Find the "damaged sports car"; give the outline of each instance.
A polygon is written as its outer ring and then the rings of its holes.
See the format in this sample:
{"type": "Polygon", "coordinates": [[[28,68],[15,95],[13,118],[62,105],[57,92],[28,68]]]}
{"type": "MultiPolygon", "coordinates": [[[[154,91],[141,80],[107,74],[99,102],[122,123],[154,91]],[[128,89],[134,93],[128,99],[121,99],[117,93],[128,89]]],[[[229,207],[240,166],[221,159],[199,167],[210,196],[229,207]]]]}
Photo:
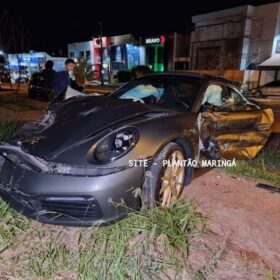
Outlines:
{"type": "Polygon", "coordinates": [[[10,205],[23,214],[40,222],[76,226],[87,226],[112,223],[126,216],[129,211],[157,205],[164,207],[168,206],[180,196],[184,187],[189,184],[196,169],[193,165],[163,164],[166,159],[173,162],[190,160],[200,162],[203,158],[214,159],[250,159],[255,157],[265,144],[270,134],[273,121],[272,109],[263,109],[248,100],[226,80],[205,75],[186,73],[164,73],[162,74],[151,74],[135,79],[113,92],[105,96],[80,95],[52,103],[41,120],[23,125],[10,141],[0,145],[0,194],[10,205]]]}

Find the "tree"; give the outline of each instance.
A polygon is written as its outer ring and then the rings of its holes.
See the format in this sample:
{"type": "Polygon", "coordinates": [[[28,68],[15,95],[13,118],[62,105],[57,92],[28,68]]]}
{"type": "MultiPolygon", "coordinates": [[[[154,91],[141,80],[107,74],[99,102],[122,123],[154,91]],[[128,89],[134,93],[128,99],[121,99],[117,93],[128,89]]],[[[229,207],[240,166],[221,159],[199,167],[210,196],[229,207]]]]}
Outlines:
{"type": "MultiPolygon", "coordinates": [[[[14,53],[16,54],[25,52],[29,47],[28,37],[28,33],[20,17],[15,19],[10,16],[6,10],[0,18],[0,49],[5,53],[14,53]]],[[[16,89],[16,94],[20,87],[20,78],[21,73],[19,70],[19,77],[16,89]]],[[[18,70],[19,68],[19,60],[18,62],[18,70]]],[[[11,86],[12,89],[12,83],[11,86]]]]}
{"type": "Polygon", "coordinates": [[[76,82],[81,85],[84,85],[86,81],[89,81],[94,79],[94,73],[92,69],[92,65],[87,63],[86,59],[82,58],[79,58],[76,64],[74,72],[76,82]]]}

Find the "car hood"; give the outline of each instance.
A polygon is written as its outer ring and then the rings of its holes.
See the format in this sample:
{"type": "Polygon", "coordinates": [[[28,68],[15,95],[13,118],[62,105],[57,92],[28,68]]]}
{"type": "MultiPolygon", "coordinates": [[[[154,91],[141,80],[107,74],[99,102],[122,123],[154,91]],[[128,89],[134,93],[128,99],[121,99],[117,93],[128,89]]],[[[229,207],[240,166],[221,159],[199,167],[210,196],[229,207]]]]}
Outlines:
{"type": "Polygon", "coordinates": [[[146,104],[142,104],[139,102],[132,102],[129,100],[119,100],[114,98],[101,96],[95,97],[75,97],[60,103],[55,104],[49,107],[42,119],[37,122],[28,123],[22,127],[12,140],[12,144],[20,145],[24,151],[46,159],[51,159],[60,154],[76,143],[107,128],[120,123],[125,124],[125,122],[134,119],[139,118],[148,113],[152,113],[158,114],[164,111],[172,113],[172,111],[167,110],[146,104]]]}

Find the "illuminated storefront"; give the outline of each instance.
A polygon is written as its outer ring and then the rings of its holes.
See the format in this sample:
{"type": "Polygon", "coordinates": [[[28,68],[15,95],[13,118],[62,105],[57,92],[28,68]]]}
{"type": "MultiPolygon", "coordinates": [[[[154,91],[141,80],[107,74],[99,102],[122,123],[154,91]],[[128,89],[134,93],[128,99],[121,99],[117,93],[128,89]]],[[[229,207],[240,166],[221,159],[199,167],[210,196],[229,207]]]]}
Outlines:
{"type": "Polygon", "coordinates": [[[146,64],[150,67],[152,71],[157,72],[161,72],[165,71],[165,36],[161,35],[162,36],[148,37],[144,38],[144,42],[146,47],[146,64]]]}
{"type": "Polygon", "coordinates": [[[53,57],[44,52],[29,52],[31,53],[9,54],[8,57],[8,66],[11,72],[12,76],[16,77],[15,78],[19,77],[19,73],[23,78],[29,78],[32,74],[36,72],[40,72],[44,69],[46,61],[51,59],[54,63],[54,67],[53,67],[55,71],[60,71],[64,70],[64,63],[66,58],[64,57],[53,57]]]}
{"type": "Polygon", "coordinates": [[[163,35],[138,38],[136,38],[131,34],[120,35],[109,37],[102,37],[102,41],[100,37],[86,42],[80,42],[68,44],[68,52],[70,57],[75,58],[88,57],[88,63],[93,65],[94,75],[94,80],[100,80],[101,62],[101,42],[102,42],[103,58],[103,69],[104,79],[113,82],[116,80],[117,73],[122,70],[127,70],[129,71],[138,66],[142,65],[146,65],[154,72],[159,72],[170,71],[178,69],[184,70],[188,69],[189,58],[188,55],[187,38],[185,34],[172,33],[163,35]]]}
{"type": "Polygon", "coordinates": [[[139,41],[135,39],[132,34],[128,34],[124,35],[115,36],[111,37],[111,43],[108,49],[110,58],[110,73],[113,81],[117,73],[121,70],[130,70],[139,65],[145,65],[145,46],[141,46],[139,41]]]}
{"type": "Polygon", "coordinates": [[[110,52],[111,66],[113,71],[116,70],[130,70],[137,66],[145,64],[145,50],[144,46],[141,46],[133,44],[122,44],[124,45],[111,46],[110,48],[110,52]]]}

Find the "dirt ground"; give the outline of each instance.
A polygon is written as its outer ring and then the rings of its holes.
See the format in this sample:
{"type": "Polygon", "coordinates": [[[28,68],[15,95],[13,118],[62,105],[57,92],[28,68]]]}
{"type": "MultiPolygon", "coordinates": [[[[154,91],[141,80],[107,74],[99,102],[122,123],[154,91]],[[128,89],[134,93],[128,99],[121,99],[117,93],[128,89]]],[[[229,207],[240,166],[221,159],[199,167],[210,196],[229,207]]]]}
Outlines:
{"type": "Polygon", "coordinates": [[[24,90],[16,94],[9,90],[0,91],[0,120],[26,121],[33,121],[39,119],[44,113],[48,105],[48,102],[41,100],[32,100],[27,96],[27,92],[24,90]]]}
{"type": "Polygon", "coordinates": [[[269,270],[273,270],[275,275],[280,276],[280,193],[274,192],[256,187],[257,182],[251,179],[240,177],[232,176],[223,172],[218,168],[196,178],[192,182],[184,191],[183,196],[194,199],[197,203],[199,208],[206,217],[206,229],[208,233],[202,240],[197,241],[196,248],[193,254],[200,254],[196,258],[191,256],[201,264],[201,259],[205,259],[205,266],[209,271],[207,279],[269,279],[267,274],[269,270]]]}

